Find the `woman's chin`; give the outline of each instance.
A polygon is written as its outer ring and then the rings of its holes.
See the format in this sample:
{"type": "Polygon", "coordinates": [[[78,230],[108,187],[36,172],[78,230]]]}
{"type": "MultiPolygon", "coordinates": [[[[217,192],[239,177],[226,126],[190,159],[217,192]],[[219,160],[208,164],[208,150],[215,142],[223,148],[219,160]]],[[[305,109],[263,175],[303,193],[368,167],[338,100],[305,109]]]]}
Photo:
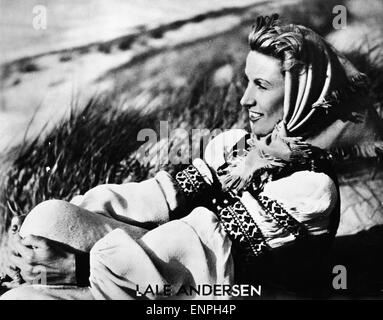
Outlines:
{"type": "Polygon", "coordinates": [[[266,136],[272,132],[272,130],[263,130],[260,128],[259,127],[255,128],[252,125],[251,127],[251,133],[258,138],[260,138],[266,136]]]}

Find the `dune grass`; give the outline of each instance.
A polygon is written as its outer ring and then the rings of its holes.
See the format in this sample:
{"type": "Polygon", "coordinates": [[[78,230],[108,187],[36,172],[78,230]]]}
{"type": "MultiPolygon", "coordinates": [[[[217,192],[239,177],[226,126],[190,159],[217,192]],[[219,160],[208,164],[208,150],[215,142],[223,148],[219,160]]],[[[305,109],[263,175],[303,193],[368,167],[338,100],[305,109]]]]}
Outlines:
{"type": "MultiPolygon", "coordinates": [[[[166,107],[150,111],[141,111],[132,106],[125,110],[116,104],[111,96],[100,96],[90,100],[84,108],[73,107],[69,118],[62,121],[54,130],[11,150],[12,163],[5,175],[1,197],[1,214],[7,228],[13,215],[27,214],[36,204],[48,199],[59,199],[70,200],[74,195],[81,194],[101,183],[121,183],[125,181],[142,181],[162,167],[171,171],[177,166],[139,157],[135,153],[144,142],[137,141],[137,135],[140,130],[146,128],[159,132],[159,121],[168,121],[170,134],[168,146],[169,151],[180,143],[178,135],[172,135],[173,129],[182,128],[191,135],[191,130],[199,128],[210,129],[220,128],[225,129],[233,127],[242,117],[239,106],[240,88],[232,82],[222,86],[216,86],[209,84],[215,71],[222,65],[222,61],[214,58],[207,65],[199,65],[188,81],[189,85],[161,92],[154,87],[150,95],[161,95],[166,107]]],[[[190,140],[190,144],[200,142],[190,140]]]]}

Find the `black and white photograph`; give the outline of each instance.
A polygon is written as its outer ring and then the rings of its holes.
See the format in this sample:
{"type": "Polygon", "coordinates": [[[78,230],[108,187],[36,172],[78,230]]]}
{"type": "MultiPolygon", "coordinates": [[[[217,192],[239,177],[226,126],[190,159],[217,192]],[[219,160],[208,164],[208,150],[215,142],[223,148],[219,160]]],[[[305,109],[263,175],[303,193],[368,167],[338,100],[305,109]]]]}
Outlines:
{"type": "Polygon", "coordinates": [[[239,301],[252,300],[253,307],[265,300],[383,300],[383,0],[0,0],[0,300],[117,300],[150,301],[143,313],[152,316],[234,315],[239,301]],[[190,300],[195,304],[176,306],[175,301],[190,300]],[[197,303],[201,301],[224,301],[220,305],[197,303]]]}

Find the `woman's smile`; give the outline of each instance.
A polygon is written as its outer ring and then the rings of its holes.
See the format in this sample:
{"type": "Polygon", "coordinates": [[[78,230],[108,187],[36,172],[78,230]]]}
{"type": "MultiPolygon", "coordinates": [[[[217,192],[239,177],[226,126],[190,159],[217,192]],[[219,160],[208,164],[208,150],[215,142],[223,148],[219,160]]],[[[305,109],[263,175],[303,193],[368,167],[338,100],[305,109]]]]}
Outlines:
{"type": "Polygon", "coordinates": [[[262,113],[250,110],[249,111],[249,117],[250,121],[254,122],[258,120],[264,116],[264,114],[262,113]]]}

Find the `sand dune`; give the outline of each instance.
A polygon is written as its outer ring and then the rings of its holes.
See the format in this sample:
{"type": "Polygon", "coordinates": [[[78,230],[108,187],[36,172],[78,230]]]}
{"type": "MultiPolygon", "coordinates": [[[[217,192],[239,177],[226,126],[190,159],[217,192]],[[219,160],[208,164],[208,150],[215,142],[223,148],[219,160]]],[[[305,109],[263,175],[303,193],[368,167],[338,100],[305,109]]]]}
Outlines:
{"type": "MultiPolygon", "coordinates": [[[[82,105],[84,101],[95,94],[113,89],[115,75],[133,65],[139,61],[169,49],[190,44],[207,39],[244,25],[248,28],[258,11],[270,12],[274,8],[283,6],[280,2],[273,4],[268,1],[242,1],[235,7],[227,7],[223,2],[220,8],[201,13],[182,19],[174,19],[169,22],[152,27],[139,28],[126,34],[107,41],[95,42],[80,46],[61,50],[56,50],[26,58],[22,58],[3,64],[2,69],[0,116],[0,152],[10,146],[17,144],[23,138],[31,118],[35,115],[33,122],[29,127],[28,136],[36,135],[46,125],[50,127],[65,116],[76,101],[76,105],[82,105]]],[[[290,4],[296,2],[289,0],[282,3],[290,4]]]]}

